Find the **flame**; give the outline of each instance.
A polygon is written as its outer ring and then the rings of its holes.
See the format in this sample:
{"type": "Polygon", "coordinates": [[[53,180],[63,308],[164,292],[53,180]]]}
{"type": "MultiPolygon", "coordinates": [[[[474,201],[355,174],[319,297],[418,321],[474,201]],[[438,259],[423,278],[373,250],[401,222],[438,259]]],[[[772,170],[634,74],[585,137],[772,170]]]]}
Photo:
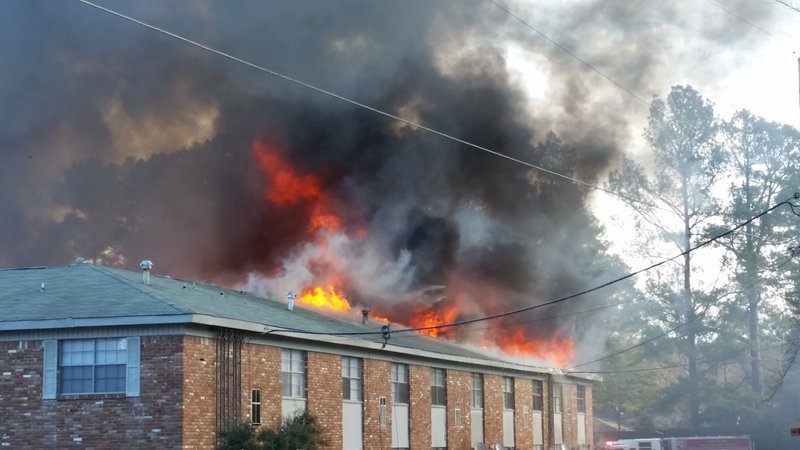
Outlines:
{"type": "MultiPolygon", "coordinates": [[[[459,313],[455,307],[446,307],[448,308],[428,309],[418,309],[412,316],[409,326],[414,328],[419,327],[430,327],[453,322],[459,313]]],[[[436,338],[442,334],[442,330],[437,328],[433,328],[425,330],[419,330],[419,332],[436,338]]]]}
{"type": "Polygon", "coordinates": [[[552,361],[560,367],[564,367],[568,365],[574,356],[574,343],[572,338],[564,335],[560,332],[556,332],[551,338],[547,340],[539,338],[535,339],[526,336],[524,330],[519,328],[511,330],[507,328],[502,328],[493,334],[493,338],[498,345],[507,353],[520,356],[528,356],[552,361]]]}
{"type": "Polygon", "coordinates": [[[265,195],[266,199],[277,206],[285,207],[290,206],[310,206],[309,229],[314,232],[322,230],[338,230],[342,226],[339,217],[329,210],[328,198],[324,191],[321,179],[311,174],[299,174],[288,162],[281,158],[277,146],[257,140],[252,143],[252,151],[259,166],[267,177],[268,182],[265,188],[265,195]]]}
{"type": "Polygon", "coordinates": [[[349,302],[343,295],[339,294],[334,286],[329,284],[326,290],[319,286],[305,289],[299,299],[301,303],[312,306],[329,309],[336,311],[346,312],[350,310],[351,306],[349,302]]]}

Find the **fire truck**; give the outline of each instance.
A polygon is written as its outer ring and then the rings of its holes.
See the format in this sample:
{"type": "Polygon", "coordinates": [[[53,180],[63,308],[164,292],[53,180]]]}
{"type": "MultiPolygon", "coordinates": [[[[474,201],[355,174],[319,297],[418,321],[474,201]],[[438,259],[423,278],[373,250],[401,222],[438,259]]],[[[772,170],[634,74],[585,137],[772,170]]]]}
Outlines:
{"type": "Polygon", "coordinates": [[[679,437],[657,438],[628,439],[606,442],[603,449],[608,450],[756,450],[751,440],[748,436],[714,436],[712,437],[679,437]]]}

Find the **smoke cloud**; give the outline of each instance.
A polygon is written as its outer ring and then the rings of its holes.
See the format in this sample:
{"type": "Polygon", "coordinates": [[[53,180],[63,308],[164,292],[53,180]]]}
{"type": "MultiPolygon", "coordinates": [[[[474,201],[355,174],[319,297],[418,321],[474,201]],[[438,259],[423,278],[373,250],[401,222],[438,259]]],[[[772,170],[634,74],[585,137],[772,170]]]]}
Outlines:
{"type": "MultiPolygon", "coordinates": [[[[589,210],[593,193],[582,187],[375,114],[262,73],[81,4],[11,0],[0,4],[0,52],[6,68],[0,80],[0,190],[0,266],[64,265],[80,256],[97,262],[135,269],[140,259],[153,259],[160,274],[241,286],[276,297],[342,274],[347,296],[356,305],[368,305],[401,319],[419,307],[457,310],[456,320],[532,305],[581,290],[624,270],[604,251],[603,230],[589,210]],[[323,194],[287,203],[273,202],[265,194],[277,180],[260,167],[253,149],[256,142],[266,145],[300,177],[312,177],[323,194]],[[309,226],[323,200],[325,211],[335,215],[341,226],[324,232],[309,226]]],[[[108,2],[104,5],[263,66],[465,140],[591,183],[598,183],[638,138],[647,108],[488,2],[347,2],[282,1],[229,4],[203,1],[165,6],[162,2],[108,2]],[[543,82],[531,87],[519,68],[533,68],[543,82]]],[[[645,100],[686,79],[665,69],[688,60],[701,75],[720,70],[701,47],[746,42],[748,33],[731,33],[731,18],[717,11],[710,27],[692,28],[697,17],[680,15],[679,5],[653,4],[646,7],[599,2],[575,2],[566,13],[518,1],[508,6],[645,100]]],[[[579,338],[588,325],[569,319],[520,324],[531,339],[562,331],[579,338]]],[[[563,313],[602,298],[587,297],[560,308],[563,313]]],[[[507,325],[533,315],[500,320],[507,325]]],[[[470,330],[452,330],[465,340],[470,330]]]]}

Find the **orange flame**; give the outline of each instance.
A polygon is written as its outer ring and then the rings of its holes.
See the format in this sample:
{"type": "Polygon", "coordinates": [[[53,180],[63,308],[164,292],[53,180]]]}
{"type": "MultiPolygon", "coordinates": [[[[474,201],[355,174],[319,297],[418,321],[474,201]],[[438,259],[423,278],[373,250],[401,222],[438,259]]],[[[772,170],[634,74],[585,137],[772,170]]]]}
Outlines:
{"type": "Polygon", "coordinates": [[[346,312],[350,310],[351,306],[348,300],[342,295],[337,293],[333,285],[329,284],[326,291],[321,287],[314,287],[309,289],[305,289],[299,299],[301,303],[312,306],[329,309],[336,311],[346,312]]]}
{"type": "Polygon", "coordinates": [[[328,230],[338,230],[341,225],[339,217],[329,210],[328,200],[319,177],[309,174],[298,174],[294,168],[286,161],[281,158],[277,146],[264,143],[257,139],[252,145],[252,151],[260,168],[267,176],[268,184],[265,188],[265,197],[272,203],[279,206],[309,205],[311,209],[309,221],[309,227],[311,231],[328,230]]]}
{"type": "Polygon", "coordinates": [[[525,335],[524,331],[518,327],[512,331],[504,328],[499,330],[492,336],[498,345],[507,353],[520,356],[528,356],[552,361],[561,367],[568,366],[574,355],[574,343],[572,338],[564,335],[560,332],[556,332],[549,340],[539,339],[533,339],[525,335]]]}
{"type": "MultiPolygon", "coordinates": [[[[456,307],[447,307],[449,308],[429,309],[418,309],[412,316],[410,327],[431,327],[455,321],[458,313],[456,307]]],[[[420,333],[435,337],[439,337],[443,330],[436,328],[430,328],[432,329],[419,330],[420,333]]]]}

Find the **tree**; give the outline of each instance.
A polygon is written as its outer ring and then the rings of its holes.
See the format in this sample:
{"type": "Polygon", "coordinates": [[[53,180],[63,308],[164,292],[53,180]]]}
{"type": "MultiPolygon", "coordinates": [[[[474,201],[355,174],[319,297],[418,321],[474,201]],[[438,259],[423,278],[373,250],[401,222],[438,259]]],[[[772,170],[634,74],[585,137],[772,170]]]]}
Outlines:
{"type": "Polygon", "coordinates": [[[641,254],[651,257],[664,254],[664,245],[671,247],[667,254],[671,257],[677,252],[684,256],[665,271],[652,274],[646,295],[663,309],[662,317],[651,317],[649,323],[664,330],[680,326],[684,338],[679,352],[685,357],[687,365],[686,391],[682,393],[688,405],[689,424],[693,429],[700,426],[700,393],[698,388],[702,374],[698,369],[698,338],[703,331],[703,315],[708,305],[700,300],[695,290],[702,288],[694,283],[698,271],[692,264],[694,255],[689,251],[705,234],[705,230],[718,211],[718,205],[711,193],[721,177],[724,158],[715,139],[718,128],[712,105],[691,87],[674,86],[666,101],[655,99],[651,104],[648,126],[644,135],[652,151],[653,161],[652,168],[648,170],[628,159],[624,161],[622,168],[610,176],[610,185],[612,189],[625,195],[637,213],[637,229],[642,232],[641,254]]]}
{"type": "MultiPolygon", "coordinates": [[[[729,156],[730,202],[724,212],[724,228],[729,228],[745,222],[755,215],[788,198],[796,166],[800,136],[797,131],[788,126],[769,122],[746,111],[738,111],[722,128],[726,152],[729,156]]],[[[757,221],[748,222],[740,233],[734,233],[724,243],[734,256],[736,264],[734,271],[739,294],[735,297],[745,300],[747,329],[750,365],[750,384],[753,391],[760,397],[763,389],[760,342],[760,314],[764,292],[770,285],[769,275],[774,275],[778,257],[786,258],[786,240],[779,235],[793,227],[785,219],[788,215],[770,214],[757,221]]]]}

